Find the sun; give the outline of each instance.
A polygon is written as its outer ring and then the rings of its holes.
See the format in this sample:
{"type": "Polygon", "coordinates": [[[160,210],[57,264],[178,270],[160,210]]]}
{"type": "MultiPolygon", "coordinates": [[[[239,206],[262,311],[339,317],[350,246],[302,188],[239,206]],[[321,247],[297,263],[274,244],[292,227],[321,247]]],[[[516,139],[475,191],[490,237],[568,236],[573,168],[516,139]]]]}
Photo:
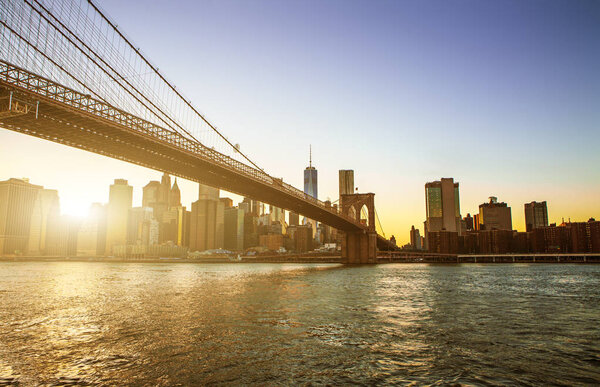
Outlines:
{"type": "Polygon", "coordinates": [[[62,215],[72,216],[79,218],[85,218],[89,215],[90,203],[84,201],[74,200],[61,200],[60,205],[60,211],[62,215]]]}

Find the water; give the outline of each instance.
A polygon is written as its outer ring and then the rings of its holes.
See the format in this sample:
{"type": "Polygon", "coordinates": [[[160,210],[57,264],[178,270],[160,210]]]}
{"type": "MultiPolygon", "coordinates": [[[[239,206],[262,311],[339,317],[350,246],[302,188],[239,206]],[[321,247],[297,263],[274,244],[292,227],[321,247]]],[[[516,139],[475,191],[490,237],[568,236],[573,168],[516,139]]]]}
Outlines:
{"type": "Polygon", "coordinates": [[[162,385],[225,384],[344,384],[353,382],[361,384],[566,385],[600,384],[600,265],[476,265],[434,266],[421,264],[345,267],[337,265],[217,264],[32,262],[24,263],[0,263],[0,384],[50,384],[162,385]]]}

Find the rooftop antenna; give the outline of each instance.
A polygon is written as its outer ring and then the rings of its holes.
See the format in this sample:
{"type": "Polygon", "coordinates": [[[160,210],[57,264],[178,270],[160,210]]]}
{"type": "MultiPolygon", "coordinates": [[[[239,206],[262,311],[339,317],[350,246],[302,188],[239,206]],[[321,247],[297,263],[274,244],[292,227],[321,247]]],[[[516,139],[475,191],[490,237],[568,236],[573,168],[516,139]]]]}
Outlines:
{"type": "Polygon", "coordinates": [[[310,143],[309,148],[309,167],[312,168],[312,146],[310,143]]]}

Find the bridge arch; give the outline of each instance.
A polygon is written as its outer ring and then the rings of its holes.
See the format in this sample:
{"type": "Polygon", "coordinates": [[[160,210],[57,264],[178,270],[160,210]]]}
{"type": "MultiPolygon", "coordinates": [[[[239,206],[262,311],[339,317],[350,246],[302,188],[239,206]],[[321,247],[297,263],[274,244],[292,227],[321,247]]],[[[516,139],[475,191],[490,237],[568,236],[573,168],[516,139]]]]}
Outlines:
{"type": "Polygon", "coordinates": [[[346,215],[352,219],[357,220],[358,220],[358,215],[355,206],[349,206],[347,210],[346,215]]]}
{"type": "Polygon", "coordinates": [[[359,211],[357,220],[362,224],[369,226],[369,214],[370,212],[368,207],[366,203],[363,203],[359,211]]]}

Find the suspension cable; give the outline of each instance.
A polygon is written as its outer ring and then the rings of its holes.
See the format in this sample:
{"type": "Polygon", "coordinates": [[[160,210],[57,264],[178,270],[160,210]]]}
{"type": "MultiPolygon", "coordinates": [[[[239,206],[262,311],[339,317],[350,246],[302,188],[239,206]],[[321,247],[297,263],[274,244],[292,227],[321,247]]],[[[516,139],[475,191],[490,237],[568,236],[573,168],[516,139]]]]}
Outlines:
{"type": "Polygon", "coordinates": [[[42,55],[54,65],[65,73],[85,88],[95,95],[105,103],[110,104],[102,96],[84,83],[55,61],[44,53],[37,47],[31,43],[21,35],[10,27],[4,21],[0,20],[0,24],[1,24],[5,27],[12,33],[36,51],[42,55]]]}
{"type": "Polygon", "coordinates": [[[88,2],[94,9],[117,33],[142,60],[159,76],[162,81],[166,83],[173,92],[199,117],[215,132],[232,147],[235,151],[241,155],[256,168],[266,173],[265,171],[256,164],[247,156],[237,148],[222,134],[200,113],[197,110],[187,99],[182,96],[170,82],[166,80],[164,76],[141,54],[140,50],[135,47],[108,18],[91,0],[87,0],[88,2]]]}
{"type": "MultiPolygon", "coordinates": [[[[190,133],[180,125],[172,118],[156,105],[147,97],[128,81],[117,71],[76,35],[37,0],[34,0],[38,5],[56,21],[85,48],[101,61],[105,65],[147,101],[178,127],[191,137],[192,140],[200,144],[200,142],[190,133]]],[[[124,90],[147,109],[152,112],[150,108],[133,93],[122,85],[116,77],[109,73],[106,69],[101,66],[83,50],[78,47],[79,51],[82,53],[100,69],[114,81],[124,90]]],[[[27,0],[23,1],[34,10],[51,26],[57,31],[74,46],[78,46],[63,32],[27,0]]],[[[173,130],[178,131],[163,119],[159,114],[153,114],[156,116],[166,125],[173,130]]]]}

